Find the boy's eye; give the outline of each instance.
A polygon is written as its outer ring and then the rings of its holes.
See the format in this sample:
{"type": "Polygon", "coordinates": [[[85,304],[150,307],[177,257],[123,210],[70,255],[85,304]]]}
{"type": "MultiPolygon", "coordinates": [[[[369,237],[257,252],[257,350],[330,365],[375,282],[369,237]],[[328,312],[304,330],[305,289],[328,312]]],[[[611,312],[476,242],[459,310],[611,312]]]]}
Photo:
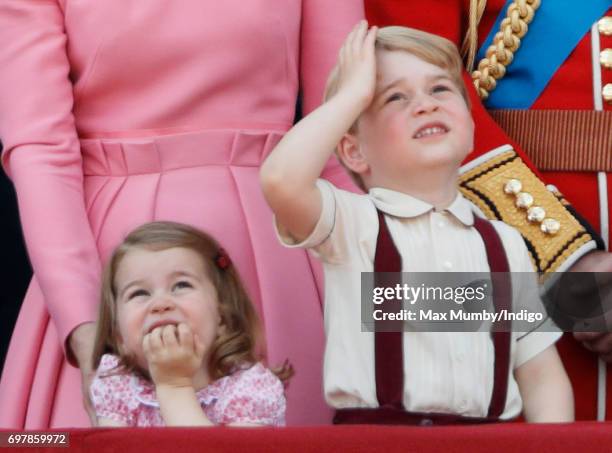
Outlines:
{"type": "Polygon", "coordinates": [[[432,92],[435,93],[447,91],[449,91],[451,90],[448,86],[444,85],[437,85],[433,87],[432,92]]]}
{"type": "Polygon", "coordinates": [[[173,286],[173,290],[176,289],[192,288],[193,286],[190,282],[186,281],[177,281],[173,286]]]}
{"type": "Polygon", "coordinates": [[[129,294],[127,299],[129,300],[133,299],[137,297],[144,296],[148,295],[148,292],[146,290],[142,289],[139,289],[134,291],[129,294]]]}
{"type": "Polygon", "coordinates": [[[387,98],[386,103],[393,102],[399,100],[407,99],[406,98],[406,96],[402,93],[393,93],[387,98]]]}

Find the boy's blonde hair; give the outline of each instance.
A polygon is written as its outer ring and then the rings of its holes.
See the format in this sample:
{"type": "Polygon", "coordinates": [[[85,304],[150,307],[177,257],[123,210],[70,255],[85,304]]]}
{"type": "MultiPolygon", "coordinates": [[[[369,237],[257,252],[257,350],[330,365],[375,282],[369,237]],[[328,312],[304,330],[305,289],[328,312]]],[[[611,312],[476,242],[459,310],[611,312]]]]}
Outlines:
{"type": "MultiPolygon", "coordinates": [[[[397,51],[403,51],[411,54],[426,62],[436,66],[447,72],[451,80],[459,90],[469,109],[472,106],[462,77],[463,67],[462,59],[455,44],[440,36],[410,28],[398,26],[381,27],[377,32],[375,46],[376,50],[397,51]]],[[[328,79],[324,94],[325,102],[338,92],[339,70],[337,65],[332,70],[328,79]]],[[[363,190],[368,192],[360,175],[347,168],[340,158],[341,163],[347,170],[356,184],[363,190]]],[[[348,130],[353,133],[357,131],[358,120],[348,130]]]]}
{"type": "MultiPolygon", "coordinates": [[[[123,353],[120,347],[117,319],[117,289],[115,285],[115,277],[120,264],[127,254],[136,249],[159,251],[180,247],[191,250],[198,254],[202,259],[206,273],[216,291],[223,331],[214,341],[207,370],[213,380],[229,374],[245,363],[255,363],[260,330],[257,315],[246,292],[236,269],[218,243],[208,234],[186,225],[172,222],[153,222],[144,225],[131,232],[115,250],[104,270],[102,281],[101,299],[93,355],[93,366],[97,368],[103,354],[110,353],[119,356],[121,370],[135,372],[149,378],[147,371],[139,368],[132,356],[123,353]]],[[[282,380],[290,377],[292,371],[286,366],[280,369],[273,370],[282,380]]]]}

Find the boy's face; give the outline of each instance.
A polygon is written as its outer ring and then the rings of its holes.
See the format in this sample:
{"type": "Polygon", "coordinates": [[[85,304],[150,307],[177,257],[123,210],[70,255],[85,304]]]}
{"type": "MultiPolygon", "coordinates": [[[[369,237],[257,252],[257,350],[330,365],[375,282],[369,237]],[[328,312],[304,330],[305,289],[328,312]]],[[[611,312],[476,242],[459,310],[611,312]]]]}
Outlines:
{"type": "Polygon", "coordinates": [[[445,169],[456,171],[473,146],[474,124],[469,110],[458,88],[451,80],[446,71],[411,54],[401,51],[377,51],[377,83],[375,96],[370,106],[360,117],[356,137],[361,151],[368,164],[369,186],[390,187],[402,187],[402,182],[410,178],[414,181],[422,180],[427,171],[445,169]]]}

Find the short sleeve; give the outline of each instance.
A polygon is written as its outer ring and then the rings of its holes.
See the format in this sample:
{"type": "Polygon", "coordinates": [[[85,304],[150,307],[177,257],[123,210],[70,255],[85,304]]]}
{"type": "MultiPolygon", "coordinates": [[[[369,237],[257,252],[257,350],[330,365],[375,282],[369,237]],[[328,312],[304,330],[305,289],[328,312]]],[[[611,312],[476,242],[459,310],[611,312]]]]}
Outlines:
{"type": "Polygon", "coordinates": [[[373,204],[368,196],[353,193],[337,188],[326,180],[320,179],[316,182],[322,198],[321,215],[311,234],[301,242],[296,242],[290,237],[283,233],[282,229],[275,223],[278,237],[282,244],[291,248],[308,248],[319,260],[331,264],[345,264],[350,261],[351,254],[356,252],[355,245],[362,241],[366,230],[370,230],[372,225],[377,225],[376,211],[373,204]]]}
{"type": "Polygon", "coordinates": [[[514,296],[513,311],[518,312],[524,309],[531,313],[541,313],[545,316],[542,321],[535,323],[532,331],[515,332],[516,344],[514,367],[516,369],[548,348],[556,343],[563,334],[548,316],[545,308],[540,297],[536,273],[523,239],[517,230],[507,225],[496,222],[497,229],[504,232],[504,243],[510,263],[510,268],[513,273],[513,286],[517,286],[514,296]]]}
{"type": "Polygon", "coordinates": [[[273,426],[285,426],[285,419],[286,403],[283,385],[279,378],[261,364],[257,363],[248,369],[239,371],[231,376],[218,403],[218,409],[221,413],[219,420],[219,424],[232,424],[243,423],[273,426]]]}
{"type": "Polygon", "coordinates": [[[131,416],[130,402],[133,398],[130,389],[130,375],[117,373],[113,371],[120,361],[114,356],[107,354],[103,356],[95,377],[90,387],[90,396],[97,416],[124,423],[128,426],[134,426],[132,414],[131,416]]]}
{"type": "Polygon", "coordinates": [[[280,242],[285,246],[289,248],[312,248],[317,246],[326,240],[329,236],[334,228],[335,212],[336,208],[332,185],[326,181],[319,179],[316,183],[318,189],[321,197],[321,214],[313,230],[307,238],[300,242],[298,242],[292,237],[276,222],[276,217],[274,220],[274,224],[277,236],[280,242]]]}
{"type": "Polygon", "coordinates": [[[552,332],[536,331],[525,334],[521,337],[518,338],[515,358],[514,369],[518,368],[525,363],[556,343],[562,335],[562,332],[552,332]]]}

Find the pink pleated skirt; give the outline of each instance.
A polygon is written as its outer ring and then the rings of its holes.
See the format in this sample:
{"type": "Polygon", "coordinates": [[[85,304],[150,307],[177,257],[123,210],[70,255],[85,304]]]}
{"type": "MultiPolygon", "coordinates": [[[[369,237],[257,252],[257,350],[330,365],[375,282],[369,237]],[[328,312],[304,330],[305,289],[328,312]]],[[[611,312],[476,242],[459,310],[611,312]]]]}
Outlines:
{"type": "MultiPolygon", "coordinates": [[[[279,244],[274,232],[271,213],[260,190],[258,175],[261,162],[283,135],[283,131],[230,129],[133,139],[87,139],[81,141],[83,160],[85,205],[101,258],[104,263],[116,245],[135,227],[154,220],[169,220],[190,224],[211,234],[228,250],[244,281],[265,327],[268,364],[274,365],[288,358],[297,371],[288,388],[287,423],[293,425],[330,423],[331,412],[324,402],[322,387],[322,357],[324,342],[321,297],[321,274],[319,266],[303,250],[288,250],[279,244]]],[[[65,361],[55,328],[48,315],[44,299],[34,275],[15,328],[0,385],[0,427],[35,429],[88,426],[88,419],[83,409],[79,372],[65,361]]]]}

